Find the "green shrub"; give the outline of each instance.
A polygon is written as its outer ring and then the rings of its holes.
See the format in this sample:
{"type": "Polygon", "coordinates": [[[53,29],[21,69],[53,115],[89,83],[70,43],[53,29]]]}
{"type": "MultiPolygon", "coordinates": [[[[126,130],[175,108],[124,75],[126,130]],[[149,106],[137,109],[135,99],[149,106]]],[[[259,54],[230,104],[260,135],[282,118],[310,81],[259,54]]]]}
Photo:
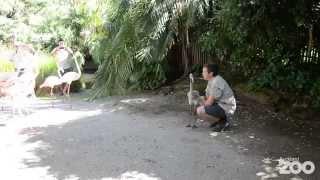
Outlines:
{"type": "Polygon", "coordinates": [[[13,72],[14,70],[14,64],[8,60],[0,58],[0,72],[13,72]]]}
{"type": "Polygon", "coordinates": [[[52,75],[58,75],[57,72],[57,67],[55,58],[53,56],[46,54],[41,54],[37,57],[36,62],[37,62],[38,74],[36,82],[37,86],[38,86],[44,81],[47,76],[52,75]]]}
{"type": "Polygon", "coordinates": [[[292,66],[284,66],[278,65],[274,63],[270,63],[266,69],[256,77],[251,79],[251,84],[250,84],[252,89],[269,88],[276,90],[284,91],[298,95],[310,91],[310,86],[309,82],[313,79],[310,79],[308,72],[301,71],[296,68],[292,66]]]}
{"type": "Polygon", "coordinates": [[[313,87],[311,89],[310,93],[313,100],[313,106],[318,109],[320,109],[320,79],[319,79],[315,81],[314,80],[313,87]]]}

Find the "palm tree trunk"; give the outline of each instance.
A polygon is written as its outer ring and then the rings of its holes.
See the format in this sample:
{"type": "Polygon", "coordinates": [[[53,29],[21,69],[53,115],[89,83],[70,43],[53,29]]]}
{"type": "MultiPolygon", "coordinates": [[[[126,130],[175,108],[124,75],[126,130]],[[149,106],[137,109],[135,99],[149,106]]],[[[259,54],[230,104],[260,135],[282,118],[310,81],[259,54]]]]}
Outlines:
{"type": "Polygon", "coordinates": [[[182,57],[184,68],[184,72],[183,76],[184,76],[188,75],[189,71],[189,59],[187,53],[187,49],[185,44],[182,44],[182,57]]]}
{"type": "Polygon", "coordinates": [[[308,36],[309,34],[309,39],[308,46],[310,50],[314,47],[314,43],[313,32],[313,24],[311,24],[309,28],[309,32],[308,36]]]}

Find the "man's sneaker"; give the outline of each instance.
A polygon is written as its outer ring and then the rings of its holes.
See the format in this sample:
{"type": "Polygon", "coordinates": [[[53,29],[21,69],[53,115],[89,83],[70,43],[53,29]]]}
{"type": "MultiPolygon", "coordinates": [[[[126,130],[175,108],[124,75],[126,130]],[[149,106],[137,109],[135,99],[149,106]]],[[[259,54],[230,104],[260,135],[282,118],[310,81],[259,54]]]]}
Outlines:
{"type": "Polygon", "coordinates": [[[222,130],[223,131],[229,131],[231,127],[230,121],[229,123],[228,120],[224,125],[224,126],[222,130]]]}
{"type": "Polygon", "coordinates": [[[226,121],[227,122],[219,123],[217,125],[212,128],[212,131],[216,132],[227,131],[229,130],[231,125],[230,124],[230,123],[226,121]]]}

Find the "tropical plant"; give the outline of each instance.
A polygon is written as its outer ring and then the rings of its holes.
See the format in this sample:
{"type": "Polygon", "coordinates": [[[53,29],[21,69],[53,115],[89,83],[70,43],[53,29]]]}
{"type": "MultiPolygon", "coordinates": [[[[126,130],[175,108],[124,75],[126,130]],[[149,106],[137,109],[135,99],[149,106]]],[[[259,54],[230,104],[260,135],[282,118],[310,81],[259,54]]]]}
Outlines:
{"type": "Polygon", "coordinates": [[[204,51],[212,53],[225,63],[229,65],[228,69],[232,71],[236,71],[238,75],[241,73],[245,78],[251,80],[251,85],[254,89],[265,88],[270,88],[280,92],[285,92],[299,96],[310,95],[313,83],[318,76],[320,71],[316,68],[319,64],[318,56],[320,47],[316,40],[319,39],[319,31],[320,5],[318,1],[260,1],[256,0],[248,1],[231,0],[223,1],[217,0],[214,7],[215,13],[209,26],[209,30],[201,34],[199,43],[204,51]]]}
{"type": "Polygon", "coordinates": [[[0,72],[12,72],[14,71],[14,67],[13,63],[8,60],[4,59],[1,59],[0,57],[0,72]]]}
{"type": "Polygon", "coordinates": [[[96,91],[94,97],[102,95],[106,95],[114,93],[125,93],[127,89],[152,89],[158,87],[166,81],[165,75],[166,57],[173,44],[179,44],[182,48],[182,54],[184,61],[185,73],[188,73],[190,69],[186,49],[190,44],[191,39],[190,36],[192,28],[196,25],[197,19],[204,17],[204,13],[209,5],[208,1],[194,0],[195,1],[181,0],[143,0],[135,1],[123,0],[119,2],[111,1],[109,5],[116,10],[113,14],[110,14],[109,19],[106,25],[110,34],[105,42],[105,59],[97,73],[97,80],[95,85],[96,91]]]}

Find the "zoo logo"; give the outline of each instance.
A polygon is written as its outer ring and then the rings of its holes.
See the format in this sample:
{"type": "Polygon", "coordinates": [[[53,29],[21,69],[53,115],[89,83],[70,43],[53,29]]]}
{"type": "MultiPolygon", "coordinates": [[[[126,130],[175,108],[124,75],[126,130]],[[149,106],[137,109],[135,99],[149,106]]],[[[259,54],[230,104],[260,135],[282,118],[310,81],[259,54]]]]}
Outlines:
{"type": "Polygon", "coordinates": [[[315,165],[313,162],[309,161],[305,161],[304,163],[299,163],[301,162],[294,160],[296,161],[291,161],[285,160],[281,159],[283,160],[280,160],[278,166],[279,170],[279,174],[298,174],[302,171],[306,174],[312,174],[315,170],[315,165]]]}

